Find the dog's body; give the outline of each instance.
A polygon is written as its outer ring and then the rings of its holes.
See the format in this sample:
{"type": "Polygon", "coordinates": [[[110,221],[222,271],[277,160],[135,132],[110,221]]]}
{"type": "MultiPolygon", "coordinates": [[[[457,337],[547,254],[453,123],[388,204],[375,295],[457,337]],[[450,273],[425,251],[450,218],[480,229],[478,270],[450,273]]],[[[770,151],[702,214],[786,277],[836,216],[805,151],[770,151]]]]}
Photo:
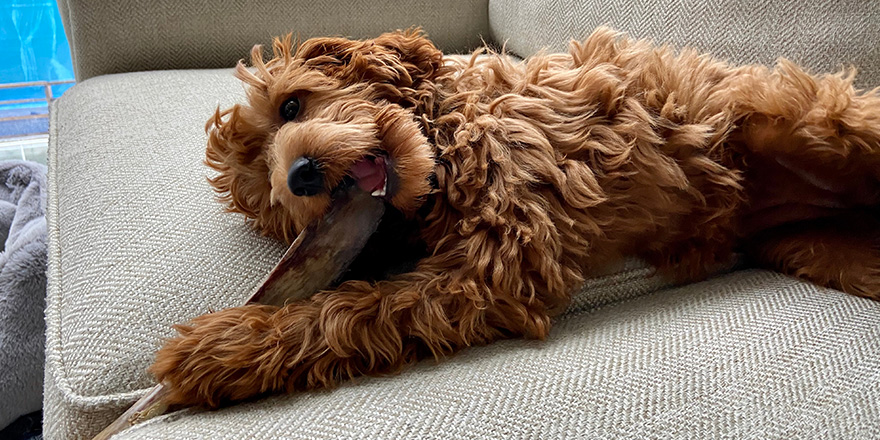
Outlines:
{"type": "Polygon", "coordinates": [[[236,74],[249,85],[248,105],[217,113],[209,123],[208,163],[220,173],[212,182],[232,210],[246,214],[261,232],[287,240],[326,211],[334,189],[349,178],[387,203],[408,224],[411,235],[391,246],[416,243],[425,253],[412,270],[377,280],[351,280],[287,307],[245,306],[199,317],[161,350],[151,371],[172,389],[171,402],[212,406],[265,393],[331,386],[356,375],[394,372],[428,355],[442,356],[468,346],[510,337],[545,338],[552,318],[567,305],[571,294],[584,278],[628,256],[642,257],[678,281],[700,279],[741,250],[760,265],[873,299],[880,295],[880,227],[872,211],[880,201],[880,98],[876,93],[858,94],[844,75],[815,77],[784,61],[774,70],[758,66],[734,68],[706,56],[630,41],[608,30],[599,30],[584,43],[573,43],[569,54],[539,55],[518,64],[501,55],[465,60],[446,58],[419,33],[393,33],[363,42],[336,38],[307,40],[292,54],[289,42],[275,41],[275,59],[267,63],[254,51],[255,74],[240,66],[236,74]]]}

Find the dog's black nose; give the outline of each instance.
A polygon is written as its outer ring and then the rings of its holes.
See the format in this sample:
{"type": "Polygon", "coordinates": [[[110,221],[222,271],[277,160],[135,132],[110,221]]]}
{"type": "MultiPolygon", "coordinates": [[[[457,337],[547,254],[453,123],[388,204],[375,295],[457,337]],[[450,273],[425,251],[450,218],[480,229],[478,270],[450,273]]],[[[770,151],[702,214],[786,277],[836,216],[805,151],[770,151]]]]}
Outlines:
{"type": "Polygon", "coordinates": [[[294,161],[289,169],[287,182],[290,190],[295,196],[314,196],[324,191],[324,175],[320,168],[319,163],[314,158],[308,157],[301,157],[294,161]]]}

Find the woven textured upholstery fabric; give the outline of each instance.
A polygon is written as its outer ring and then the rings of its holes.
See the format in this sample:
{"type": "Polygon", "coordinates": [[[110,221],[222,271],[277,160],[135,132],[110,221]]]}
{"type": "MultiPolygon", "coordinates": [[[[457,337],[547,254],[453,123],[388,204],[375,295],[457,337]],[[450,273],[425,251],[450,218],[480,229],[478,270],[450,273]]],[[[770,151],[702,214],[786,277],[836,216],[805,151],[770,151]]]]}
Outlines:
{"type": "MultiPolygon", "coordinates": [[[[211,310],[240,304],[284,251],[282,244],[256,236],[239,216],[223,213],[206,182],[204,122],[218,105],[224,108],[243,99],[243,89],[228,70],[158,71],[94,77],[109,72],[188,67],[228,66],[245,55],[250,46],[291,30],[303,37],[333,34],[364,36],[421,23],[444,50],[463,50],[480,44],[480,35],[488,36],[489,16],[495,36],[517,54],[528,54],[540,47],[560,47],[610,18],[590,19],[598,13],[625,16],[623,3],[515,2],[389,2],[380,8],[373,2],[234,1],[202,2],[161,0],[156,2],[61,0],[80,80],[84,79],[53,104],[50,118],[49,275],[43,433],[47,440],[89,439],[141,395],[153,382],[145,372],[162,340],[174,333],[170,326],[211,310]]],[[[546,342],[512,341],[471,349],[442,363],[425,362],[399,377],[364,379],[336,390],[267,399],[214,412],[186,411],[158,419],[119,436],[124,439],[355,438],[744,438],[880,438],[880,305],[764,272],[739,272],[695,285],[671,289],[644,267],[631,263],[618,272],[589,281],[546,342]]],[[[861,20],[844,1],[831,10],[821,1],[811,8],[835,13],[784,28],[737,2],[688,3],[701,17],[638,28],[639,20],[611,23],[638,36],[653,36],[660,40],[712,50],[725,39],[711,32],[726,32],[732,54],[752,61],[784,50],[802,50],[821,64],[839,59],[877,69],[876,18],[861,20]],[[718,9],[738,5],[755,20],[732,31],[718,9]],[[766,35],[790,35],[780,47],[766,35]],[[848,44],[860,37],[863,51],[856,54],[848,44]],[[826,21],[848,26],[838,33],[826,21]],[[789,34],[817,32],[800,39],[789,34]]],[[[685,10],[679,2],[658,2],[657,12],[685,10]]],[[[863,2],[863,14],[876,14],[875,6],[863,2]]],[[[782,7],[768,2],[764,14],[772,14],[782,7]]],[[[789,6],[806,14],[807,6],[789,6]]]]}
{"type": "Polygon", "coordinates": [[[687,1],[669,0],[645,1],[623,0],[492,0],[489,5],[489,18],[494,40],[519,56],[528,56],[546,47],[554,51],[565,51],[571,39],[584,39],[598,26],[607,25],[638,38],[649,38],[659,43],[669,43],[678,48],[689,47],[708,52],[737,64],[753,63],[774,64],[779,57],[785,57],[809,68],[816,73],[835,72],[848,65],[859,68],[858,85],[867,88],[880,87],[880,3],[858,0],[822,0],[806,2],[770,0],[695,0],[687,1]]]}
{"type": "Polygon", "coordinates": [[[467,52],[482,44],[480,36],[489,34],[487,0],[388,0],[380,2],[365,0],[346,1],[282,0],[263,0],[251,1],[223,0],[215,1],[173,0],[142,1],[136,0],[58,0],[72,52],[77,79],[81,80],[103,74],[146,70],[230,67],[247,54],[254,43],[269,44],[272,37],[291,33],[302,38],[337,35],[363,38],[398,29],[421,26],[442,49],[451,52],[467,52]]]}
{"type": "Polygon", "coordinates": [[[875,439],[880,437],[880,304],[808,285],[767,271],[742,271],[704,282],[599,307],[575,309],[559,320],[547,341],[506,341],[489,346],[472,348],[443,363],[425,362],[397,377],[364,379],[331,392],[319,392],[267,399],[214,412],[185,411],[151,421],[118,435],[117,440],[216,439],[505,439],[740,439],[744,438],[781,439],[807,438],[875,439]]]}
{"type": "Polygon", "coordinates": [[[79,83],[54,103],[51,113],[49,228],[50,247],[45,406],[46,439],[90,438],[152,383],[145,370],[162,339],[172,335],[171,324],[189,321],[193,316],[240,303],[282,255],[286,246],[258,236],[245,225],[242,217],[224,213],[207,182],[208,168],[203,164],[206,138],[203,126],[218,104],[225,108],[243,97],[243,88],[227,69],[218,71],[151,72],[104,76],[79,83]]]}

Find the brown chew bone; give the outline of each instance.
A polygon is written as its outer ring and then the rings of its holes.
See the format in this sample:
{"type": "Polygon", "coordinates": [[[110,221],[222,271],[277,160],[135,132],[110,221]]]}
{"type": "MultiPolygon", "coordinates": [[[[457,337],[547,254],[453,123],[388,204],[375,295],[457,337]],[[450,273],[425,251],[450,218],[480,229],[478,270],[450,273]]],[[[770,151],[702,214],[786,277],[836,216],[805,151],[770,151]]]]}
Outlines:
{"type": "Polygon", "coordinates": [[[353,260],[361,251],[369,238],[375,231],[384,212],[384,202],[354,187],[336,198],[330,212],[319,221],[308,226],[300,233],[280,261],[253,293],[248,303],[282,306],[291,300],[303,299],[328,286],[343,274],[353,260]]]}
{"type": "MultiPolygon", "coordinates": [[[[247,302],[281,306],[290,301],[305,298],[328,286],[342,275],[352,261],[359,253],[378,226],[385,209],[383,200],[371,196],[353,186],[340,192],[335,198],[330,211],[321,220],[306,227],[297,237],[275,267],[252,293],[247,302]]],[[[167,389],[159,383],[96,436],[92,440],[105,440],[129,427],[165,413],[169,407],[165,402],[167,389]]]]}

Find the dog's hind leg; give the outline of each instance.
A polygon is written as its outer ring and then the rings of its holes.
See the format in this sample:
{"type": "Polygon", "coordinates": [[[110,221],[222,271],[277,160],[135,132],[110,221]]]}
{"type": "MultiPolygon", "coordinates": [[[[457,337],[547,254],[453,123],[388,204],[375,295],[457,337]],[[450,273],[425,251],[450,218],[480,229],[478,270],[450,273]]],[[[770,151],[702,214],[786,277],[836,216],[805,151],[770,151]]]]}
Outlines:
{"type": "Polygon", "coordinates": [[[793,64],[782,62],[773,73],[743,77],[739,80],[733,80],[729,98],[739,115],[740,127],[734,138],[745,155],[746,182],[750,184],[750,198],[757,211],[780,201],[795,202],[828,208],[841,208],[876,205],[880,200],[880,97],[877,89],[866,93],[859,92],[852,86],[852,77],[841,75],[811,76],[793,64]]]}
{"type": "Polygon", "coordinates": [[[875,210],[858,210],[835,216],[778,226],[759,233],[750,240],[746,249],[753,262],[760,266],[859,296],[880,300],[880,217],[875,210]]]}

